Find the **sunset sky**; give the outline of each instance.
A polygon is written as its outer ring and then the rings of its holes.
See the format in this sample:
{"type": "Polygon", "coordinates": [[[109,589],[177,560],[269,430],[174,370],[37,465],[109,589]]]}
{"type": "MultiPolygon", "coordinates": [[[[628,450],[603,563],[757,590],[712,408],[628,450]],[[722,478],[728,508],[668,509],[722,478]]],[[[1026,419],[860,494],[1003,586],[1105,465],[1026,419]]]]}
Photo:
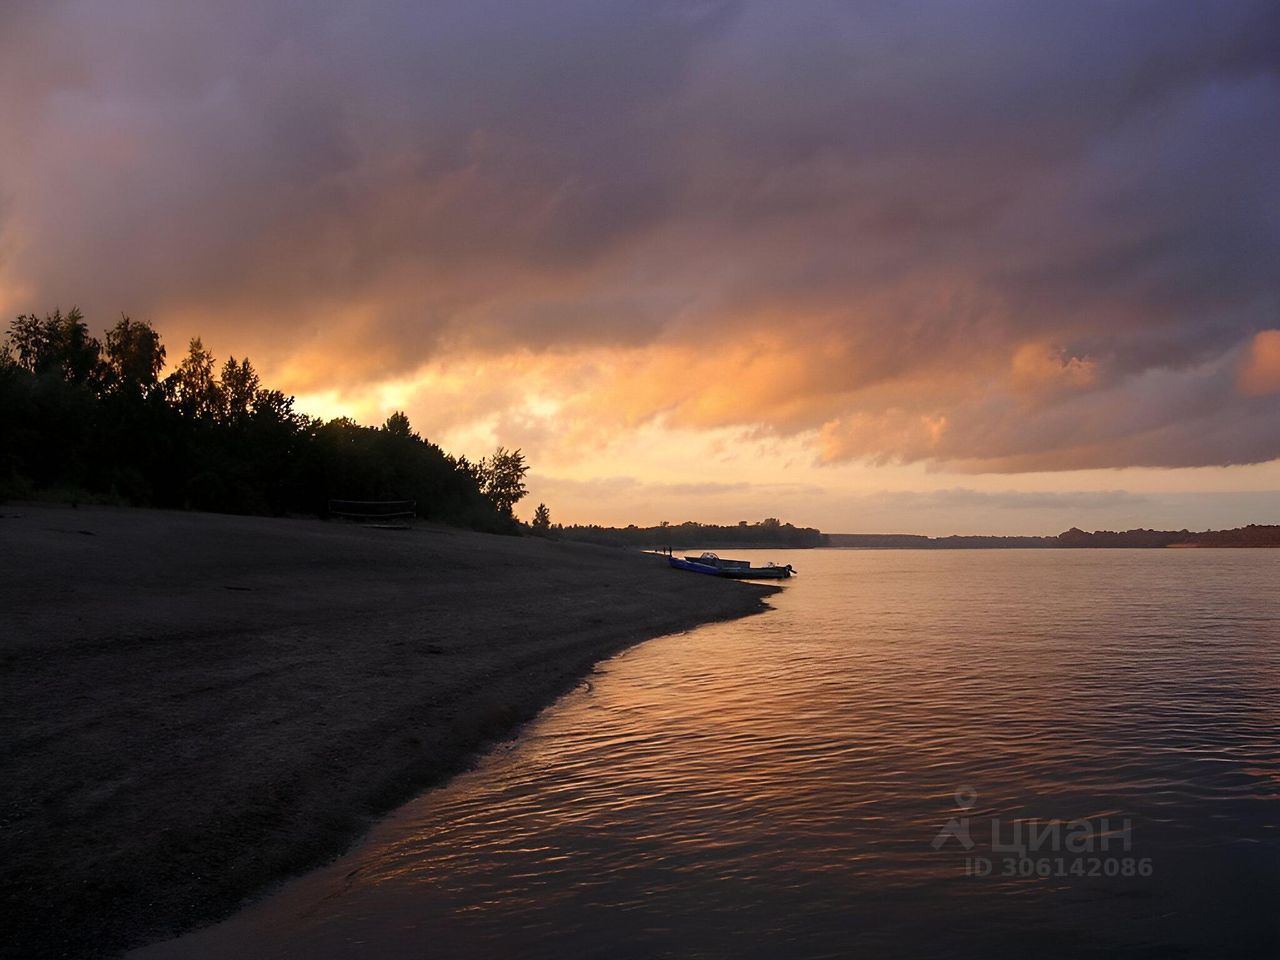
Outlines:
{"type": "Polygon", "coordinates": [[[1055,533],[1066,527],[1218,527],[1280,520],[1280,4],[1239,2],[850,3],[766,2],[217,2],[5,0],[0,9],[0,309],[5,317],[79,304],[99,330],[124,311],[157,325],[175,361],[196,333],[220,357],[249,354],[269,384],[296,394],[301,410],[379,423],[397,407],[444,449],[479,457],[498,444],[523,448],[534,467],[524,516],[542,499],[561,522],[738,521],[771,515],[836,532],[1055,533]]]}

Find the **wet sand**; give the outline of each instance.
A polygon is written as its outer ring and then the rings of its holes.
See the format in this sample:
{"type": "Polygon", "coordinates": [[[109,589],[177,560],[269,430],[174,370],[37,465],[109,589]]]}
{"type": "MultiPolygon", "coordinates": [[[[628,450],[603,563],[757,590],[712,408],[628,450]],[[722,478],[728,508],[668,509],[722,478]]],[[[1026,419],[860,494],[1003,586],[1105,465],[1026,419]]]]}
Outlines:
{"type": "Polygon", "coordinates": [[[369,529],[313,521],[0,504],[0,606],[5,624],[0,660],[0,879],[5,902],[0,937],[9,956],[106,956],[220,918],[266,886],[338,855],[383,812],[461,769],[487,743],[506,735],[579,680],[601,659],[639,640],[761,610],[774,587],[689,576],[639,554],[585,545],[486,535],[427,525],[406,532],[369,529]]]}

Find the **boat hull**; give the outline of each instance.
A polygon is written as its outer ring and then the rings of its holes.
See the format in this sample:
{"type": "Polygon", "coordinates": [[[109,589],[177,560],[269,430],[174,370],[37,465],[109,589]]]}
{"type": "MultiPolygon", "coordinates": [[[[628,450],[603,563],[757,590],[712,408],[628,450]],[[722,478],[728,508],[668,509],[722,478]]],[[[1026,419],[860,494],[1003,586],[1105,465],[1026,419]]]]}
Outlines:
{"type": "Polygon", "coordinates": [[[792,576],[792,570],[787,566],[775,567],[723,568],[719,572],[722,577],[737,579],[786,579],[792,576]]]}
{"type": "Polygon", "coordinates": [[[721,569],[712,565],[703,564],[692,561],[673,557],[669,557],[669,563],[671,567],[678,569],[715,576],[721,575],[721,569]]]}
{"type": "Polygon", "coordinates": [[[788,566],[756,567],[738,566],[718,566],[676,557],[668,557],[669,563],[672,568],[708,575],[736,579],[785,579],[790,577],[794,571],[788,566]]]}

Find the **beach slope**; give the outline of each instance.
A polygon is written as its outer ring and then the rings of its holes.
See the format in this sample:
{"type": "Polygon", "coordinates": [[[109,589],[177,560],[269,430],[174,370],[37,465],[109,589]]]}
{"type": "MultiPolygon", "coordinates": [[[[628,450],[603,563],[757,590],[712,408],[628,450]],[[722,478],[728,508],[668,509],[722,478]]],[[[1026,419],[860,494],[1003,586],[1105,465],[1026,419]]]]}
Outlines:
{"type": "Polygon", "coordinates": [[[312,521],[146,511],[0,505],[0,604],[5,625],[0,650],[0,883],[6,903],[0,936],[13,956],[105,956],[224,916],[255,891],[339,853],[381,813],[459,770],[486,743],[508,734],[587,673],[595,662],[639,640],[761,610],[775,588],[690,576],[635,552],[527,538],[498,537],[433,526],[394,532],[312,521]]]}

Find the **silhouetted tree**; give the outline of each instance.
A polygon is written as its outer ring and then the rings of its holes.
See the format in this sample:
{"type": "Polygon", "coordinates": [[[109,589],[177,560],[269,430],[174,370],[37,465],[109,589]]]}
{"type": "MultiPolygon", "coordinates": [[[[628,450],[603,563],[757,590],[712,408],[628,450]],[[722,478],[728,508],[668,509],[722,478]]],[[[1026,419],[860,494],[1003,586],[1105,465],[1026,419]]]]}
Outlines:
{"type": "Polygon", "coordinates": [[[18,316],[10,325],[4,348],[6,356],[0,401],[0,487],[20,492],[56,485],[68,487],[81,485],[94,476],[94,457],[103,442],[97,408],[102,367],[99,342],[90,335],[79,310],[74,308],[64,316],[59,310],[41,319],[33,315],[18,316]]]}
{"type": "Polygon", "coordinates": [[[549,531],[551,527],[550,515],[549,510],[544,503],[539,503],[535,510],[531,526],[533,531],[540,535],[546,535],[549,531]]]}
{"type": "Polygon", "coordinates": [[[166,353],[158,335],[149,323],[134,321],[123,313],[121,319],[106,333],[106,386],[112,391],[146,398],[159,387],[159,374],[164,364],[166,353]]]}
{"type": "Polygon", "coordinates": [[[281,391],[270,389],[259,389],[255,393],[252,405],[252,414],[257,419],[265,419],[287,425],[294,429],[300,427],[306,419],[293,411],[294,397],[285,395],[281,391]]]}
{"type": "Polygon", "coordinates": [[[449,458],[459,472],[471,478],[475,483],[478,489],[482,487],[482,482],[477,464],[472,464],[465,455],[461,455],[455,460],[449,458]]]}
{"type": "Polygon", "coordinates": [[[529,468],[525,463],[521,450],[509,451],[500,445],[490,457],[482,459],[476,467],[482,490],[502,516],[511,517],[516,503],[526,495],[527,491],[524,485],[524,478],[529,468]]]}
{"type": "Polygon", "coordinates": [[[64,316],[59,309],[41,320],[34,315],[23,315],[16,318],[10,327],[9,341],[20,366],[36,375],[49,374],[59,375],[65,382],[76,384],[87,383],[99,374],[101,349],[99,342],[90,335],[82,313],[76,306],[64,316]]]}
{"type": "Polygon", "coordinates": [[[220,415],[226,420],[233,422],[239,422],[248,417],[260,388],[260,379],[248,358],[244,358],[239,364],[232,355],[225,363],[220,374],[216,394],[221,403],[220,415]]]}
{"type": "Polygon", "coordinates": [[[40,318],[27,314],[14,320],[0,349],[0,496],[57,488],[140,504],[244,512],[325,511],[328,499],[414,499],[421,516],[493,531],[515,530],[510,508],[523,493],[523,455],[500,450],[483,467],[492,496],[482,492],[482,471],[464,458],[454,458],[413,431],[404,412],[396,411],[381,428],[364,427],[344,417],[324,423],[294,411],[292,397],[264,387],[250,360],[229,358],[221,368],[197,337],[175,370],[161,382],[166,351],[152,325],[123,316],[107,333],[105,354],[78,310],[40,318]]]}
{"type": "Polygon", "coordinates": [[[206,350],[200,337],[190,340],[187,356],[179,364],[177,370],[166,379],[166,387],[174,398],[178,411],[187,417],[210,420],[217,418],[223,409],[223,401],[220,387],[214,376],[215,361],[213,355],[206,350]]]}
{"type": "Polygon", "coordinates": [[[383,429],[391,435],[404,438],[420,439],[418,435],[413,431],[407,414],[402,411],[394,411],[387,419],[384,424],[383,429]]]}

